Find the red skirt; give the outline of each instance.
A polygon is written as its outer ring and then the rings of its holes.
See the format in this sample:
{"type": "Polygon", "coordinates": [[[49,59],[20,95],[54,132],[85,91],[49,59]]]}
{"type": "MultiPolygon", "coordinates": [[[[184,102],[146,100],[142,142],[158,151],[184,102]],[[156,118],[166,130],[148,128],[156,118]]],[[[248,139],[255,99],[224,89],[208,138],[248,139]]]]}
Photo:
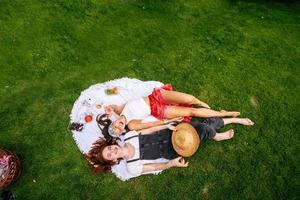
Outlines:
{"type": "MultiPolygon", "coordinates": [[[[160,119],[166,119],[166,117],[165,113],[169,106],[172,106],[172,104],[165,100],[162,95],[161,93],[161,89],[172,91],[173,89],[172,85],[171,84],[167,84],[159,88],[155,88],[152,93],[152,94],[148,96],[150,104],[151,114],[152,115],[157,118],[160,119]]],[[[191,117],[187,116],[182,120],[185,122],[189,122],[191,121],[191,117]]],[[[189,105],[181,105],[179,106],[192,107],[189,105]]]]}

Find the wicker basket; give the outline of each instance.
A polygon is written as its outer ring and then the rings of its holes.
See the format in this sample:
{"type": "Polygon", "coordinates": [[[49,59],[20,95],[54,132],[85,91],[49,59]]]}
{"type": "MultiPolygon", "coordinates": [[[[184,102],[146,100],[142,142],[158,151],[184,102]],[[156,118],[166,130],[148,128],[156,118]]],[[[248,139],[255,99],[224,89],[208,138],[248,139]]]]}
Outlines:
{"type": "Polygon", "coordinates": [[[0,158],[2,158],[4,156],[11,156],[9,160],[9,163],[7,171],[6,169],[4,175],[4,179],[0,178],[0,190],[2,190],[5,188],[20,176],[21,172],[21,164],[20,160],[17,156],[17,155],[10,151],[2,149],[0,149],[0,158]]]}

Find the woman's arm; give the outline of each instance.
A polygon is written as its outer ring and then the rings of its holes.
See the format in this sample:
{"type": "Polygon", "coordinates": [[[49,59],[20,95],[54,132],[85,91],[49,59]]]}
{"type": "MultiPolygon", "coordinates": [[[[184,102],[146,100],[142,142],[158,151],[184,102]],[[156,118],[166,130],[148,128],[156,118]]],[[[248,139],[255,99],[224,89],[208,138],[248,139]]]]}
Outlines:
{"type": "Polygon", "coordinates": [[[189,163],[185,161],[182,157],[178,157],[165,163],[160,163],[144,164],[143,166],[142,173],[152,172],[155,171],[168,169],[172,167],[187,167],[189,163]]]}
{"type": "Polygon", "coordinates": [[[106,106],[105,109],[106,114],[109,114],[110,115],[114,112],[119,115],[121,114],[125,105],[120,105],[120,106],[113,104],[106,106]]]}
{"type": "Polygon", "coordinates": [[[140,132],[142,135],[151,134],[161,130],[166,129],[174,130],[176,129],[175,126],[172,125],[172,124],[169,124],[165,125],[157,126],[146,129],[141,130],[140,132]]]}
{"type": "Polygon", "coordinates": [[[177,117],[169,120],[160,120],[152,122],[146,122],[144,123],[140,120],[131,120],[128,124],[128,128],[131,130],[138,130],[147,129],[153,127],[159,126],[166,125],[172,122],[178,122],[182,121],[183,118],[181,117],[177,117]]]}
{"type": "Polygon", "coordinates": [[[147,122],[143,123],[142,120],[131,120],[128,124],[129,131],[130,130],[139,130],[146,129],[157,126],[160,126],[164,124],[164,121],[162,120],[151,122],[147,122]]]}

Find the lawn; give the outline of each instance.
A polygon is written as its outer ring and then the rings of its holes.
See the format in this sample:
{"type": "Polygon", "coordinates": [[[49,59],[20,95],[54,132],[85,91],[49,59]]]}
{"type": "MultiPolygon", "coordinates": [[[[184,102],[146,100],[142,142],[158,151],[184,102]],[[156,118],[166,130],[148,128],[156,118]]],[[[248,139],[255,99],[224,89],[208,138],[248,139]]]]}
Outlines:
{"type": "Polygon", "coordinates": [[[18,200],[31,199],[213,199],[299,199],[300,194],[299,159],[300,136],[300,108],[300,2],[288,3],[242,0],[46,0],[0,0],[0,147],[16,151],[22,159],[23,169],[21,178],[8,188],[13,191],[18,200]],[[157,80],[167,83],[172,83],[176,90],[193,94],[215,109],[239,110],[242,117],[249,117],[257,123],[254,127],[229,126],[235,129],[236,133],[232,140],[218,143],[211,141],[204,142],[196,155],[188,159],[190,166],[185,169],[170,169],[157,176],[143,176],[124,183],[111,174],[93,174],[76,146],[68,129],[70,111],[74,102],[83,90],[91,85],[120,77],[130,77],[145,80],[157,80]]]}

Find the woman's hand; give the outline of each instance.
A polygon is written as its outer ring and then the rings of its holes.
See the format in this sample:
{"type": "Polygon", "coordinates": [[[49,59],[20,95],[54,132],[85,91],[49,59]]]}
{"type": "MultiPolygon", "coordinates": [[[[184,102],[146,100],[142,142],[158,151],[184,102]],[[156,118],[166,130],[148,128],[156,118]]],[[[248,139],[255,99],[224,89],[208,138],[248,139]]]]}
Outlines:
{"type": "Polygon", "coordinates": [[[187,167],[189,163],[190,162],[185,162],[184,158],[180,157],[178,157],[169,161],[170,167],[187,167]]]}
{"type": "Polygon", "coordinates": [[[166,125],[166,126],[169,130],[176,131],[176,127],[171,123],[169,124],[166,125]]]}
{"type": "Polygon", "coordinates": [[[109,106],[105,106],[104,109],[106,114],[110,117],[111,117],[114,111],[113,106],[111,105],[107,105],[109,106]]]}

